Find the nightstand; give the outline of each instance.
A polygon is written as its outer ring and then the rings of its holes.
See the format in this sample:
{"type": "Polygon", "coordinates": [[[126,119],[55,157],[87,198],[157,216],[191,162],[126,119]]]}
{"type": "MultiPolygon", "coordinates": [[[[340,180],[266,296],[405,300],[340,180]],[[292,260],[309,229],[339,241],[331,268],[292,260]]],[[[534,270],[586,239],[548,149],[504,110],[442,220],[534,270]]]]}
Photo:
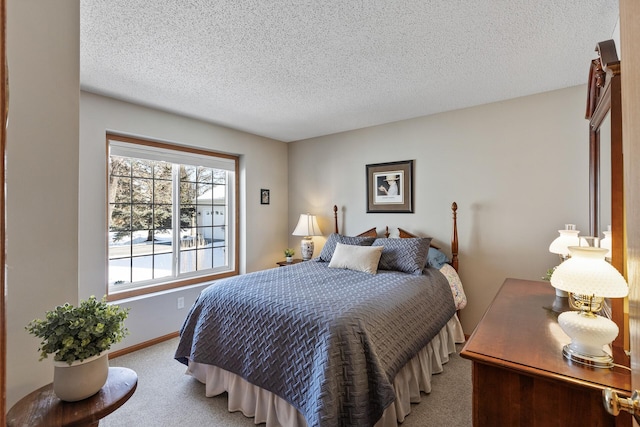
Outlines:
{"type": "Polygon", "coordinates": [[[286,266],[288,266],[302,262],[304,261],[301,259],[294,259],[290,262],[284,261],[277,262],[277,265],[281,267],[286,266]]]}

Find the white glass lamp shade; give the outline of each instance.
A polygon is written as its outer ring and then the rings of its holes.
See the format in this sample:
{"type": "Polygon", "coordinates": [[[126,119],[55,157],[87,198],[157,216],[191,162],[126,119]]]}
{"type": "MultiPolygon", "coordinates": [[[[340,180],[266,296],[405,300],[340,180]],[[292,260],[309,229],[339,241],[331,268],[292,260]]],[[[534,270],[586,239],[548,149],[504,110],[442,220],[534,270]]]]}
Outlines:
{"type": "Polygon", "coordinates": [[[557,289],[572,293],[591,296],[610,298],[618,298],[625,297],[628,293],[628,286],[623,276],[610,264],[604,258],[608,250],[600,248],[571,246],[569,250],[571,257],[559,265],[554,271],[550,279],[551,285],[557,289]]]}
{"type": "Polygon", "coordinates": [[[628,293],[628,287],[624,278],[614,267],[605,260],[606,249],[594,247],[582,247],[570,246],[569,250],[571,257],[559,265],[554,271],[550,280],[553,287],[588,298],[589,303],[580,305],[580,311],[568,311],[561,314],[558,318],[558,322],[563,331],[571,338],[571,343],[563,346],[563,356],[571,361],[600,368],[609,368],[613,366],[613,360],[610,354],[604,351],[603,347],[611,343],[618,335],[618,326],[610,319],[597,315],[593,312],[600,309],[599,304],[593,305],[592,298],[616,298],[625,297],[628,293]]]}
{"type": "Polygon", "coordinates": [[[580,246],[586,246],[601,247],[600,240],[598,237],[592,236],[584,236],[580,237],[580,246]]]}
{"type": "Polygon", "coordinates": [[[558,230],[559,234],[557,238],[553,240],[549,247],[549,251],[552,253],[558,254],[566,258],[569,254],[568,246],[579,246],[580,242],[578,235],[579,231],[575,229],[575,224],[566,224],[564,230],[558,230]]]}
{"type": "Polygon", "coordinates": [[[607,254],[605,254],[605,258],[611,258],[611,251],[612,245],[611,234],[610,225],[608,231],[603,231],[604,238],[600,241],[600,247],[608,250],[607,254]]]}
{"type": "Polygon", "coordinates": [[[296,236],[304,236],[301,242],[301,254],[303,260],[309,260],[313,256],[314,248],[314,243],[310,236],[318,236],[322,234],[315,215],[305,214],[301,214],[298,222],[292,234],[296,236]]]}

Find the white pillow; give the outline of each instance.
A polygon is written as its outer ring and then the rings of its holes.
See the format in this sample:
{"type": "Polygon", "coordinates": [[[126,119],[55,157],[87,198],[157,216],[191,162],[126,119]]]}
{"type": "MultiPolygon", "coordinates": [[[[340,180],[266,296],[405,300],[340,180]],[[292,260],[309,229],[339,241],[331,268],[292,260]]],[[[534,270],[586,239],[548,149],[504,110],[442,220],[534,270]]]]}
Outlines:
{"type": "Polygon", "coordinates": [[[372,274],[376,274],[383,247],[379,246],[375,247],[368,246],[346,245],[338,242],[328,267],[333,268],[341,268],[364,272],[372,274]]]}

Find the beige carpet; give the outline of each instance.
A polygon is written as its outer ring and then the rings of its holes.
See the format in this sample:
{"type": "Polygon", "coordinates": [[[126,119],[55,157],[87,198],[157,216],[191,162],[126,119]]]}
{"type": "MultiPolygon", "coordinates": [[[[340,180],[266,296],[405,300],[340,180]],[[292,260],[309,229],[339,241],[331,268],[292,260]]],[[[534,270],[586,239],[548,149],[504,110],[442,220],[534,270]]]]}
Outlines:
{"type": "MultiPolygon", "coordinates": [[[[185,374],[185,366],[173,359],[173,354],[177,344],[176,338],[139,351],[109,360],[111,366],[124,366],[135,370],[138,375],[138,387],[131,399],[115,412],[100,421],[100,427],[162,427],[166,426],[195,427],[213,426],[236,427],[254,427],[253,419],[245,417],[241,412],[231,413],[227,412],[227,399],[226,394],[211,398],[204,397],[204,385],[185,374]]],[[[462,427],[471,426],[471,362],[453,353],[442,374],[433,375],[432,385],[433,391],[429,395],[424,394],[421,402],[412,406],[412,412],[405,420],[401,427],[462,427]]]]}

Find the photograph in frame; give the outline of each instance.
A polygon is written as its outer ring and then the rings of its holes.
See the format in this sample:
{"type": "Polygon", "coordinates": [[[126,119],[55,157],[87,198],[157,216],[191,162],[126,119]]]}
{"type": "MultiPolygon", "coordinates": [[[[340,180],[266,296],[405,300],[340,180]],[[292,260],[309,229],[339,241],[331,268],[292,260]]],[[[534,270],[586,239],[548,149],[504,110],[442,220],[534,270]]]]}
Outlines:
{"type": "Polygon", "coordinates": [[[366,165],[367,193],[367,213],[413,213],[413,160],[382,163],[366,165]]]}
{"type": "Polygon", "coordinates": [[[260,192],[260,202],[262,205],[266,205],[270,204],[270,190],[268,189],[261,189],[260,192]]]}

